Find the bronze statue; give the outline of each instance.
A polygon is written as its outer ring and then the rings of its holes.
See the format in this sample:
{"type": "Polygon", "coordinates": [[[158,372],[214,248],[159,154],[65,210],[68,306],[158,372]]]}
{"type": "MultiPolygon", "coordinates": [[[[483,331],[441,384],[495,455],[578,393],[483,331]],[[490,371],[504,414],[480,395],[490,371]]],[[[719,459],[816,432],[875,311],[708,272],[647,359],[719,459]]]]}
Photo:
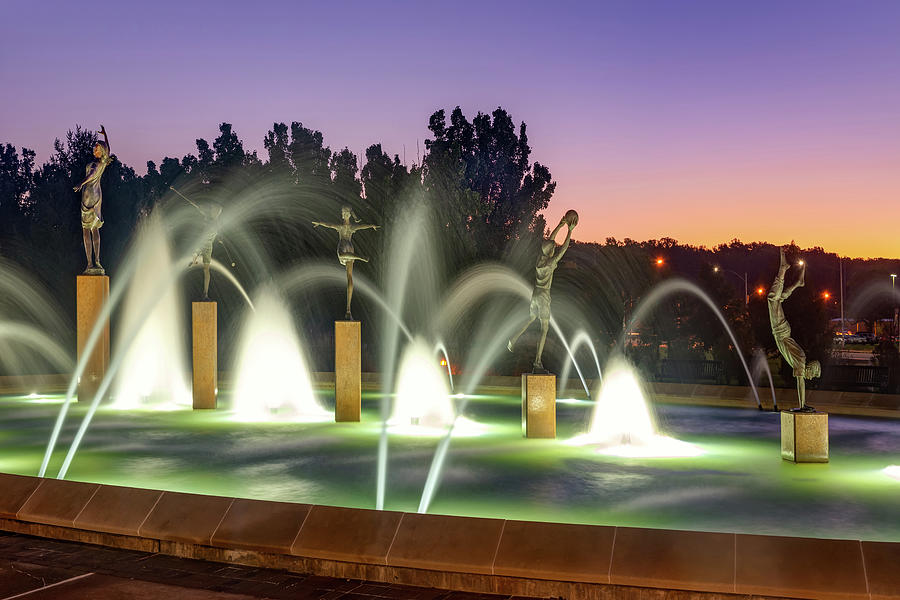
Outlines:
{"type": "Polygon", "coordinates": [[[782,304],[796,289],[805,285],[806,264],[801,261],[800,266],[800,273],[797,281],[787,289],[784,288],[786,273],[790,267],[785,256],[785,247],[780,248],[780,265],[776,276],[767,296],[770,321],[777,348],[785,360],[793,369],[793,375],[796,379],[801,411],[814,411],[813,407],[805,404],[805,380],[821,376],[821,364],[815,360],[807,363],[805,352],[791,336],[791,329],[786,319],[782,304]]]}
{"type": "Polygon", "coordinates": [[[569,210],[549,236],[541,242],[541,254],[536,263],[536,278],[531,300],[529,317],[520,330],[508,342],[507,349],[512,352],[517,340],[528,328],[535,319],[539,319],[541,326],[541,336],[538,344],[533,367],[533,373],[547,373],[542,364],[542,354],[549,326],[550,314],[550,289],[554,272],[568,248],[572,232],[578,221],[577,211],[569,210]],[[564,225],[568,226],[566,237],[562,245],[557,248],[554,240],[556,235],[564,225]]]}
{"type": "Polygon", "coordinates": [[[102,176],[106,168],[115,158],[111,156],[108,138],[105,128],[102,124],[99,133],[103,135],[104,141],[97,140],[93,148],[93,156],[97,159],[86,165],[86,176],[83,182],[74,188],[75,193],[81,191],[81,221],[83,232],[83,241],[87,262],[87,267],[83,274],[92,275],[102,275],[106,273],[99,260],[100,248],[100,239],[99,230],[104,223],[102,216],[102,192],[100,182],[102,176]]]}
{"type": "Polygon", "coordinates": [[[352,278],[353,264],[357,261],[368,262],[368,260],[355,254],[351,239],[353,234],[357,231],[367,229],[377,230],[379,226],[371,224],[354,224],[350,223],[351,216],[356,223],[360,221],[349,206],[343,206],[341,210],[342,222],[337,224],[333,224],[321,222],[312,222],[315,227],[322,226],[336,230],[339,235],[337,254],[340,264],[345,266],[347,275],[346,309],[345,320],[352,320],[351,309],[351,302],[353,290],[353,282],[352,278]]]}
{"type": "MultiPolygon", "coordinates": [[[[204,219],[205,228],[209,233],[205,242],[195,253],[189,266],[193,266],[197,264],[202,260],[202,266],[204,275],[202,300],[209,301],[208,291],[210,280],[210,268],[213,248],[218,232],[218,219],[222,212],[223,208],[219,205],[211,202],[202,207],[171,186],[168,188],[177,194],[200,212],[204,219]]],[[[218,242],[224,246],[222,239],[218,242]]]]}

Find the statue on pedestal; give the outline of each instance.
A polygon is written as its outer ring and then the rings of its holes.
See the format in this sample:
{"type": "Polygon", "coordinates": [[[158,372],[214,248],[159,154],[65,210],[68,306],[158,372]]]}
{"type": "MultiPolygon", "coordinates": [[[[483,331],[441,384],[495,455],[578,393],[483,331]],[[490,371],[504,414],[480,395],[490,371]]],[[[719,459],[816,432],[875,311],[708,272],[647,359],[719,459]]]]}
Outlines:
{"type": "Polygon", "coordinates": [[[83,273],[87,275],[104,275],[105,271],[99,260],[100,248],[100,239],[99,230],[104,223],[102,216],[102,192],[100,182],[102,176],[106,168],[115,158],[111,156],[108,138],[105,128],[102,124],[99,133],[103,135],[104,141],[97,140],[93,148],[94,160],[86,166],[86,176],[82,183],[75,187],[73,191],[82,193],[81,204],[81,221],[83,233],[83,241],[87,262],[87,267],[83,273]]]}
{"type": "MultiPolygon", "coordinates": [[[[169,189],[177,194],[200,212],[204,220],[205,230],[209,232],[205,242],[195,253],[189,266],[197,265],[202,260],[202,265],[204,276],[202,301],[209,301],[208,291],[210,280],[210,268],[213,248],[218,232],[218,219],[224,209],[220,205],[210,202],[201,207],[170,185],[169,189]]],[[[220,244],[224,245],[223,241],[219,240],[220,244]]]]}
{"type": "Polygon", "coordinates": [[[351,302],[353,290],[353,282],[352,278],[353,264],[357,261],[368,262],[368,260],[355,254],[351,239],[353,234],[357,231],[367,229],[377,230],[379,226],[372,224],[359,224],[359,220],[348,205],[341,208],[342,222],[337,224],[333,224],[322,222],[312,222],[315,227],[321,226],[336,230],[339,235],[337,254],[340,264],[346,267],[347,280],[346,309],[345,320],[349,321],[353,320],[351,313],[351,302]],[[351,216],[357,224],[350,223],[351,216]]]}
{"type": "Polygon", "coordinates": [[[807,412],[814,412],[814,408],[805,403],[805,380],[821,376],[821,364],[817,361],[806,362],[806,353],[791,336],[791,328],[785,316],[782,304],[796,289],[805,285],[806,264],[800,260],[800,273],[796,282],[785,290],[785,276],[790,266],[785,257],[785,250],[783,246],[780,250],[780,265],[776,276],[767,296],[770,321],[777,348],[785,360],[793,369],[793,375],[796,380],[800,406],[799,410],[807,412]]]}
{"type": "Polygon", "coordinates": [[[536,263],[536,278],[531,300],[529,317],[522,327],[508,342],[507,349],[512,352],[517,340],[528,328],[535,319],[539,319],[541,326],[541,336],[538,344],[533,367],[533,373],[547,373],[542,364],[542,354],[549,326],[550,316],[550,289],[554,272],[568,248],[572,232],[578,221],[577,211],[569,210],[549,236],[541,242],[541,254],[536,263]],[[554,240],[556,235],[563,226],[567,226],[568,230],[563,244],[557,248],[554,240]]]}

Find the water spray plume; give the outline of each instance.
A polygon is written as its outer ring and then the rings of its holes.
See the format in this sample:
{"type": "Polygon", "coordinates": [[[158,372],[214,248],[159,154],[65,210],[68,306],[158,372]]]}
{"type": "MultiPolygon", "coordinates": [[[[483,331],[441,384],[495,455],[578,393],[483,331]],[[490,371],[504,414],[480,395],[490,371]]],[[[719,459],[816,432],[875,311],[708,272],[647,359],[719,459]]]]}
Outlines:
{"type": "Polygon", "coordinates": [[[138,232],[137,243],[146,247],[136,268],[140,276],[135,278],[125,297],[121,332],[139,331],[133,340],[120,339],[117,347],[129,346],[114,395],[114,408],[129,409],[148,407],[167,409],[191,406],[191,396],[187,383],[187,366],[180,338],[183,327],[180,306],[181,295],[176,285],[167,285],[167,281],[177,270],[172,263],[170,250],[159,215],[151,215],[142,225],[138,232]],[[152,295],[154,290],[166,285],[168,290],[148,313],[142,310],[145,300],[152,295]]]}
{"type": "Polygon", "coordinates": [[[434,354],[422,338],[417,338],[405,348],[398,373],[396,394],[392,415],[389,421],[392,431],[414,433],[420,430],[431,430],[441,433],[453,422],[454,414],[446,377],[434,360],[434,354]]]}
{"type": "Polygon", "coordinates": [[[312,389],[311,380],[291,316],[285,303],[273,290],[266,288],[259,293],[255,304],[257,308],[248,315],[238,345],[237,373],[233,404],[235,419],[245,421],[294,420],[324,420],[332,418],[332,414],[320,406],[312,389]]]}
{"type": "Polygon", "coordinates": [[[586,434],[574,438],[568,442],[573,445],[588,445],[596,447],[599,452],[616,456],[637,457],[663,457],[696,456],[703,452],[695,446],[660,434],[640,381],[633,367],[623,358],[617,356],[607,365],[606,374],[598,392],[590,429],[586,434]]]}

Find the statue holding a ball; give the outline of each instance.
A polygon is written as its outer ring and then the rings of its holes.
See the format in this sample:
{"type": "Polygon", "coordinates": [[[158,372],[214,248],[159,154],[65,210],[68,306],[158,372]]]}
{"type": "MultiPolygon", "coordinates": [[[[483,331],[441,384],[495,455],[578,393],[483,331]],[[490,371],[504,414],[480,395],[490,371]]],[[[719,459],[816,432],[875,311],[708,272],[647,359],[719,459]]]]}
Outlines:
{"type": "Polygon", "coordinates": [[[549,326],[550,316],[550,291],[553,275],[560,261],[568,248],[572,231],[578,223],[578,213],[574,210],[569,209],[549,236],[541,242],[541,253],[536,264],[536,278],[531,300],[529,317],[520,330],[509,341],[507,347],[511,352],[517,340],[528,328],[535,319],[539,319],[541,326],[541,336],[537,347],[533,373],[545,373],[542,363],[542,354],[549,326]],[[557,248],[554,238],[563,226],[567,226],[568,230],[564,242],[557,248]]]}

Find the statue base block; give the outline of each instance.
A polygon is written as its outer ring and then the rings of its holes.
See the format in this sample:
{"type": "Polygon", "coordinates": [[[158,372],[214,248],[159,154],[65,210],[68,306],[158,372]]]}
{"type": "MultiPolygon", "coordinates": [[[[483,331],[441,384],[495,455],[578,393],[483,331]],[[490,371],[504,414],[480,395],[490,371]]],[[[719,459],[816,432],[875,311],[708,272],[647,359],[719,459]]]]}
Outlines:
{"type": "Polygon", "coordinates": [[[782,459],[798,463],[823,463],[829,461],[829,450],[828,417],[827,413],[815,412],[781,411],[781,451],[782,459]]]}
{"type": "MultiPolygon", "coordinates": [[[[104,275],[78,275],[76,283],[76,334],[77,360],[80,361],[89,337],[109,297],[109,278],[104,275]]],[[[109,319],[107,318],[100,335],[91,353],[78,383],[77,398],[83,401],[91,401],[96,393],[109,365],[110,350],[109,333],[109,319]]]]}
{"type": "Polygon", "coordinates": [[[217,405],[217,303],[212,300],[202,302],[192,302],[192,393],[194,409],[215,409],[217,405]]]}
{"type": "Polygon", "coordinates": [[[556,438],[556,376],[552,374],[522,374],[522,415],[523,435],[528,438],[556,438]]]}
{"type": "Polygon", "coordinates": [[[335,321],[335,422],[360,422],[361,404],[361,323],[357,321],[335,321]]]}

